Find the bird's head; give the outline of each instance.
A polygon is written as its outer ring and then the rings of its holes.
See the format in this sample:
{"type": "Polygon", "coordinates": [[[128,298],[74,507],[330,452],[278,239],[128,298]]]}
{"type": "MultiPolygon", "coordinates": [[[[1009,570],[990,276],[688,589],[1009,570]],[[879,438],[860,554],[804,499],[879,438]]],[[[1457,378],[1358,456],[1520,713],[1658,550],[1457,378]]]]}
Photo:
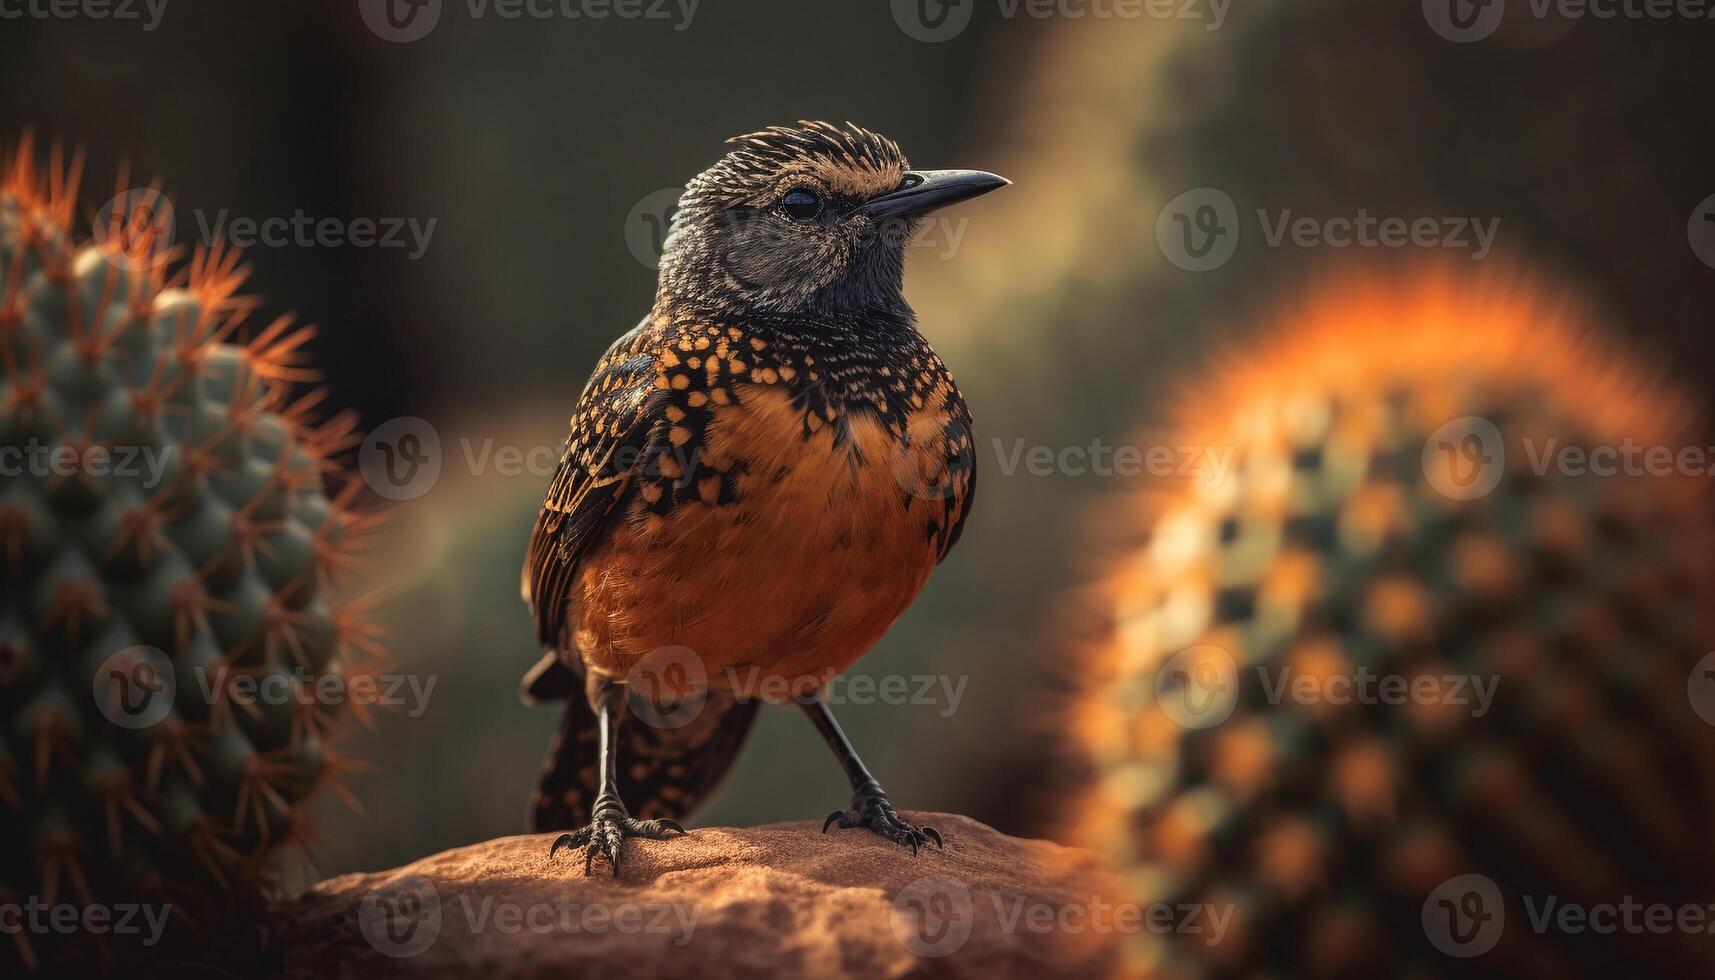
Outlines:
{"type": "Polygon", "coordinates": [[[719,310],[781,313],[896,311],[909,315],[901,294],[905,246],[915,223],[932,210],[1003,187],[1009,181],[988,172],[963,170],[913,171],[894,141],[853,125],[803,122],[796,127],[775,127],[729,140],[734,148],[713,166],[690,181],[680,201],[662,256],[659,291],[664,298],[719,310]]]}

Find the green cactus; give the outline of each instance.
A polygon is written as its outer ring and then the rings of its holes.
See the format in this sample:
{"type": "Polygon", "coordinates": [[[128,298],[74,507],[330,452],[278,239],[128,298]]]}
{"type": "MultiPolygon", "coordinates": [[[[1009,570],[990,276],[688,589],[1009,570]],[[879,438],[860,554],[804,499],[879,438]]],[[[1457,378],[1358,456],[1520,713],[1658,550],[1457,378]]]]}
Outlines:
{"type": "Polygon", "coordinates": [[[1128,940],[1129,974],[1156,977],[1576,977],[1709,975],[1703,936],[1533,930],[1526,902],[1707,904],[1715,900],[1715,853],[1707,844],[1715,809],[1715,686],[1695,669],[1712,649],[1711,526],[1705,475],[1637,457],[1634,475],[1587,472],[1565,448],[1685,446],[1690,400],[1596,344],[1567,311],[1531,289],[1431,276],[1422,282],[1344,283],[1291,318],[1279,342],[1233,352],[1228,371],[1187,391],[1196,408],[1166,444],[1233,449],[1229,473],[1131,504],[1145,531],[1123,549],[1102,593],[1106,631],[1079,672],[1095,678],[1074,712],[1095,788],[1082,805],[1085,842],[1114,852],[1133,900],[1231,909],[1226,935],[1145,932],[1128,940]],[[1490,887],[1450,948],[1437,900],[1467,902],[1475,881],[1490,887]],[[1465,931],[1504,905],[1497,933],[1465,931]],[[1382,689],[1388,675],[1422,687],[1382,689]]]}
{"type": "MultiPolygon", "coordinates": [[[[375,518],[353,509],[358,481],[345,481],[330,459],[353,441],[350,416],[310,425],[320,393],[293,396],[293,384],[313,377],[299,357],[308,332],[284,317],[244,340],[251,303],[234,295],[247,274],[229,249],[200,247],[188,260],[123,213],[83,241],[72,227],[80,161],[38,168],[27,138],[8,164],[0,193],[0,523],[0,832],[0,902],[170,905],[169,927],[217,920],[265,892],[275,851],[305,834],[305,800],[351,764],[329,744],[337,698],[243,696],[264,679],[307,681],[365,671],[378,653],[374,631],[361,618],[368,601],[341,601],[331,580],[351,564],[375,518]]],[[[24,930],[0,950],[30,966],[58,951],[96,945],[88,935],[70,943],[24,930]]],[[[131,195],[162,202],[153,189],[131,195]]]]}

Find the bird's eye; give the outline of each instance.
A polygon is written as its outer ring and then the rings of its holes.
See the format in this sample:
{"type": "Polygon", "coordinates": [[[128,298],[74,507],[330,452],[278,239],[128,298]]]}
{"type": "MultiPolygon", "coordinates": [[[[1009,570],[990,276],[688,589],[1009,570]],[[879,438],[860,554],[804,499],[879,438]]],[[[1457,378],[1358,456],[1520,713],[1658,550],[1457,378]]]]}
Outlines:
{"type": "Polygon", "coordinates": [[[820,197],[812,191],[800,188],[792,190],[785,194],[780,201],[780,207],[789,216],[800,221],[808,221],[817,217],[822,211],[823,203],[820,197]]]}

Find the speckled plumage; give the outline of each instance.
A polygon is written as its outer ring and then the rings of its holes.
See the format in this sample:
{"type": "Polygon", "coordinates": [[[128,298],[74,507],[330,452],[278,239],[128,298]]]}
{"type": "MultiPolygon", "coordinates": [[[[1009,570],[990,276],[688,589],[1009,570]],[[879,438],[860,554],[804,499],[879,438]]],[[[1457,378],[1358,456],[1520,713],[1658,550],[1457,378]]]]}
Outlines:
{"type": "Polygon", "coordinates": [[[969,509],[974,478],[969,412],[951,376],[925,340],[910,325],[840,324],[819,331],[815,325],[754,321],[741,328],[678,318],[659,310],[609,348],[579,401],[564,454],[534,531],[526,587],[535,607],[540,642],[563,649],[575,639],[566,633],[568,605],[551,599],[569,595],[569,576],[618,508],[624,521],[646,536],[662,522],[695,520],[701,508],[740,512],[786,474],[758,471],[761,457],[783,446],[801,446],[822,455],[842,453],[852,470],[885,466],[901,513],[919,511],[924,551],[938,559],[955,543],[969,509]],[[710,445],[710,427],[751,412],[747,400],[778,395],[788,400],[791,415],[771,436],[781,441],[751,446],[710,445]],[[868,424],[886,431],[892,450],[885,459],[869,459],[853,427],[868,424]],[[912,444],[906,434],[928,422],[932,445],[912,444]]]}
{"type": "MultiPolygon", "coordinates": [[[[642,814],[681,816],[711,787],[739,747],[756,704],[735,711],[728,692],[752,670],[785,678],[825,680],[860,657],[905,609],[959,536],[972,504],[975,476],[970,413],[950,373],[920,333],[900,293],[903,241],[890,241],[850,210],[901,185],[908,165],[893,142],[854,127],[808,124],[738,137],[735,151],[690,183],[667,244],[654,308],[603,355],[578,402],[564,454],[532,533],[522,581],[541,643],[558,657],[533,684],[558,687],[584,715],[576,687],[623,680],[640,658],[666,646],[690,648],[706,674],[721,717],[677,730],[624,734],[641,727],[621,711],[621,794],[642,814]],[[769,209],[787,190],[809,186],[826,197],[828,221],[790,224],[769,209]]],[[[593,726],[569,718],[535,803],[539,828],[583,823],[597,788],[593,726]]]]}

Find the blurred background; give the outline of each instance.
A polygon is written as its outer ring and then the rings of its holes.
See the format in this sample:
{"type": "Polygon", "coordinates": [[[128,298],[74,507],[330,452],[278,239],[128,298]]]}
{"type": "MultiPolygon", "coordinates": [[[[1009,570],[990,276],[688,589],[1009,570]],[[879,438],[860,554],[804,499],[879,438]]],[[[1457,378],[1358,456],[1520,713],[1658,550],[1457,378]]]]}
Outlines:
{"type": "MultiPolygon", "coordinates": [[[[1707,20],[1536,16],[1531,5],[1331,0],[1024,5],[992,0],[835,4],[758,0],[638,4],[632,17],[505,16],[498,1],[430,3],[403,29],[360,0],[170,0],[153,10],[137,2],[135,19],[22,15],[0,21],[0,140],[25,131],[87,150],[86,200],[98,207],[128,160],[133,186],[158,176],[174,200],[181,243],[247,219],[403,220],[399,248],[289,240],[246,248],[266,316],[290,310],[322,328],[310,346],[337,406],[357,409],[367,430],[418,417],[438,436],[438,478],[414,486],[365,576],[391,593],[381,615],[396,668],[430,693],[355,731],[346,748],[375,767],[352,782],[366,819],[327,802],[316,852],[320,873],[387,868],[444,848],[526,830],[524,812],[558,713],[519,704],[517,678],[539,656],[518,590],[518,566],[573,403],[594,359],[650,305],[654,251],[676,187],[719,157],[725,137],[798,118],[848,119],[896,137],[917,166],[994,169],[1017,186],[946,214],[912,248],[906,286],[926,333],[958,376],[976,416],[981,490],[962,542],[899,624],[854,671],[936,679],[929,698],[844,707],[841,722],[903,808],[961,811],[1011,833],[1061,836],[1053,788],[1064,784],[1062,705],[1083,623],[1075,588],[1103,534],[1100,504],[1138,481],[1080,466],[1196,396],[1196,373],[1279,296],[1343,263],[1397,259],[1404,249],[1268,240],[1281,217],[1435,219],[1441,259],[1524,264],[1581,291],[1617,333],[1706,392],[1715,375],[1707,312],[1715,291],[1715,142],[1707,20]],[[1210,261],[1175,245],[1175,208],[1198,228],[1203,206],[1236,227],[1210,261]],[[1041,446],[1072,462],[1036,472],[1018,456],[1041,446]],[[1478,11],[1475,28],[1447,14],[1478,11]]],[[[697,825],[820,818],[847,798],[839,770],[797,712],[767,709],[739,766],[697,825]]]]}

